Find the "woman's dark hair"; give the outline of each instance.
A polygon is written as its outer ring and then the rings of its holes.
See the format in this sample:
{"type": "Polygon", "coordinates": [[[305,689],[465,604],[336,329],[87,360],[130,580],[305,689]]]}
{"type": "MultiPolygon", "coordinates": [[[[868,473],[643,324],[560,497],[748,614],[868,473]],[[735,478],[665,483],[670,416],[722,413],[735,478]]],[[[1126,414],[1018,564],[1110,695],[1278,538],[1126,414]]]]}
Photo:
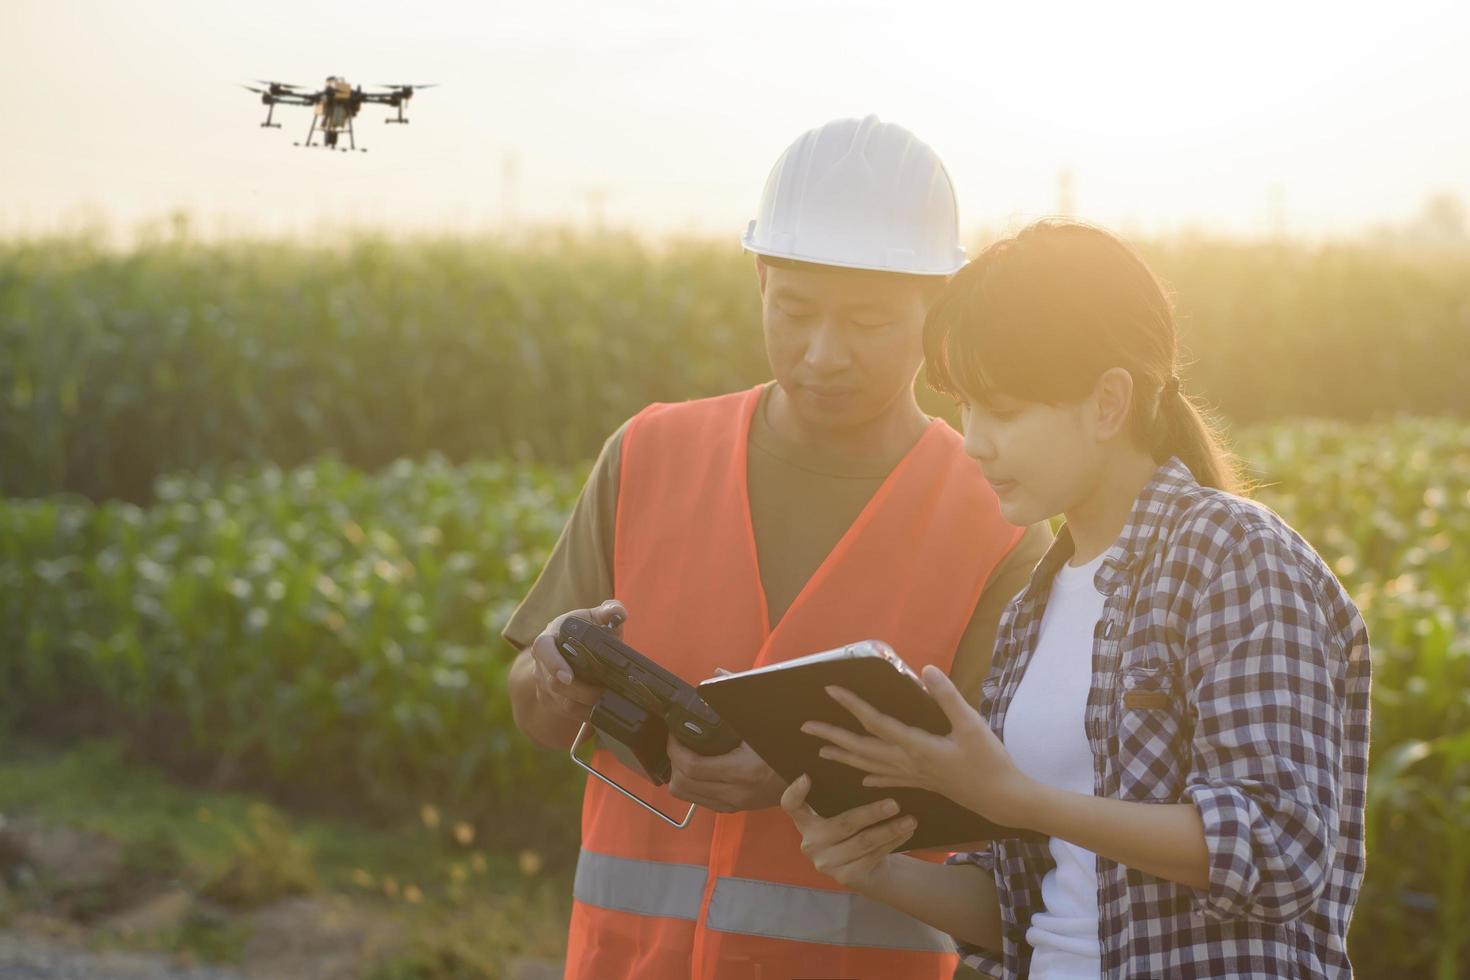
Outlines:
{"type": "Polygon", "coordinates": [[[926,370],[931,387],[955,397],[982,400],[991,392],[1050,405],[1078,401],[1087,396],[1105,371],[1118,366],[1130,372],[1135,386],[1129,426],[1136,443],[1160,462],[1178,455],[1201,484],[1241,493],[1237,460],[1225,449],[1215,424],[1179,386],[1177,334],[1170,302],[1161,283],[1132,249],[1107,231],[1075,222],[1047,220],[1032,224],[1013,237],[992,244],[956,274],[931,307],[925,325],[926,370]]]}

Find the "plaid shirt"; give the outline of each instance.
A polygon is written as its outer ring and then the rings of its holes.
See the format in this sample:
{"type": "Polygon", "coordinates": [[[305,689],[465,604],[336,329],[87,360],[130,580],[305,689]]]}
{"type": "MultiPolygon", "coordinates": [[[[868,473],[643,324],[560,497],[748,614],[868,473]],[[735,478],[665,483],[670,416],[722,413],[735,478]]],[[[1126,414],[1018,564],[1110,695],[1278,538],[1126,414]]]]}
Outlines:
{"type": "MultiPolygon", "coordinates": [[[[1168,881],[1097,856],[1097,885],[1103,978],[1348,977],[1347,929],[1364,871],[1364,813],[1369,727],[1369,650],[1364,623],[1343,589],[1317,554],[1275,514],[1254,503],[1199,485],[1178,458],[1159,467],[1137,499],[1121,535],[1106,553],[1094,581],[1106,602],[1094,632],[1092,681],[1084,725],[1094,757],[1094,794],[1147,803],[1193,802],[1202,816],[1210,862],[1208,891],[1168,881]]],[[[994,871],[1002,908],[1003,954],[961,945],[965,963],[996,978],[1025,976],[1032,953],[1024,938],[1033,913],[1043,909],[1041,879],[1054,865],[1046,842],[1005,840],[983,851],[953,855],[950,863],[975,863],[994,871]]],[[[1003,739],[1007,710],[1037,643],[1051,580],[1074,548],[1065,528],[1001,620],[993,664],[979,710],[1003,739]]]]}

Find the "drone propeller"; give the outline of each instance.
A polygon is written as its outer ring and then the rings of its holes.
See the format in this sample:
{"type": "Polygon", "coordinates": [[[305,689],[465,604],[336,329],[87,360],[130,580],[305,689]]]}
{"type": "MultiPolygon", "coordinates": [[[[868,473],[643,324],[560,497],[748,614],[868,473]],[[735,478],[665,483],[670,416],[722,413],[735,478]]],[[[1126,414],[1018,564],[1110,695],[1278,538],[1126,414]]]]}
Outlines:
{"type": "Polygon", "coordinates": [[[267,87],[267,94],[274,96],[286,96],[298,98],[310,98],[314,93],[304,87],[292,84],[257,79],[256,82],[267,87]]]}
{"type": "Polygon", "coordinates": [[[426,83],[422,84],[374,84],[375,87],[407,91],[435,87],[441,83],[426,83]]]}

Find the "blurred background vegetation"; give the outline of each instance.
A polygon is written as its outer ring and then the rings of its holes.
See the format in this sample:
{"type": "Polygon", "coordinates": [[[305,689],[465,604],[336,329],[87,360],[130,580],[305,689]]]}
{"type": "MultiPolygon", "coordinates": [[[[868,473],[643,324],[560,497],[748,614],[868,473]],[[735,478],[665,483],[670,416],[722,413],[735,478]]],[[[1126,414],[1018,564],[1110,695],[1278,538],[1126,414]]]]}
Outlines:
{"type": "MultiPolygon", "coordinates": [[[[751,263],[723,243],[688,241],[651,246],[631,237],[543,234],[510,244],[498,239],[351,237],[329,246],[270,241],[203,243],[183,232],[123,252],[101,249],[90,236],[0,244],[0,492],[23,497],[68,491],[96,499],[146,501],[158,476],[240,459],[292,466],[326,452],[365,470],[433,451],[456,463],[480,456],[565,464],[590,459],[614,426],[650,401],[695,397],[750,385],[767,377],[751,263]]],[[[1185,381],[1238,425],[1304,415],[1363,420],[1388,411],[1422,414],[1470,413],[1470,250],[1351,245],[1313,248],[1200,239],[1147,245],[1146,256],[1176,291],[1191,366],[1185,381]]]]}
{"type": "MultiPolygon", "coordinates": [[[[575,855],[579,776],[561,755],[539,753],[514,731],[503,684],[510,655],[497,633],[543,563],[600,441],[641,405],[741,388],[766,377],[751,263],[722,244],[547,235],[513,243],[492,239],[358,237],[332,244],[269,241],[199,242],[182,235],[110,252],[81,237],[0,243],[0,701],[0,730],[60,744],[99,735],[186,781],[258,791],[293,812],[345,814],[380,825],[464,826],[477,847],[564,875],[575,855]]],[[[1176,293],[1190,366],[1184,378],[1226,417],[1266,501],[1321,550],[1366,613],[1376,657],[1367,881],[1355,922],[1352,955],[1362,977],[1461,976],[1470,966],[1470,570],[1470,249],[1376,245],[1306,246],[1199,239],[1149,243],[1144,251],[1176,293]]]]}

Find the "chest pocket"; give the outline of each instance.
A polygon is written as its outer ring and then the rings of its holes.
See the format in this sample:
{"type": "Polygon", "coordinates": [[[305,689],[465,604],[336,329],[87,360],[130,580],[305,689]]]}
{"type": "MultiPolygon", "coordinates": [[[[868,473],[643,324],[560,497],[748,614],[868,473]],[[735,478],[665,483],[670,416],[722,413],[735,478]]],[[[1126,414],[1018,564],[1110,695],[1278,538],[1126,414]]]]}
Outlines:
{"type": "Polygon", "coordinates": [[[1174,802],[1182,789],[1190,759],[1188,743],[1190,736],[1185,700],[1173,674],[1165,668],[1153,666],[1131,666],[1124,668],[1116,694],[1118,767],[1120,796],[1124,799],[1155,802],[1174,802]]]}

